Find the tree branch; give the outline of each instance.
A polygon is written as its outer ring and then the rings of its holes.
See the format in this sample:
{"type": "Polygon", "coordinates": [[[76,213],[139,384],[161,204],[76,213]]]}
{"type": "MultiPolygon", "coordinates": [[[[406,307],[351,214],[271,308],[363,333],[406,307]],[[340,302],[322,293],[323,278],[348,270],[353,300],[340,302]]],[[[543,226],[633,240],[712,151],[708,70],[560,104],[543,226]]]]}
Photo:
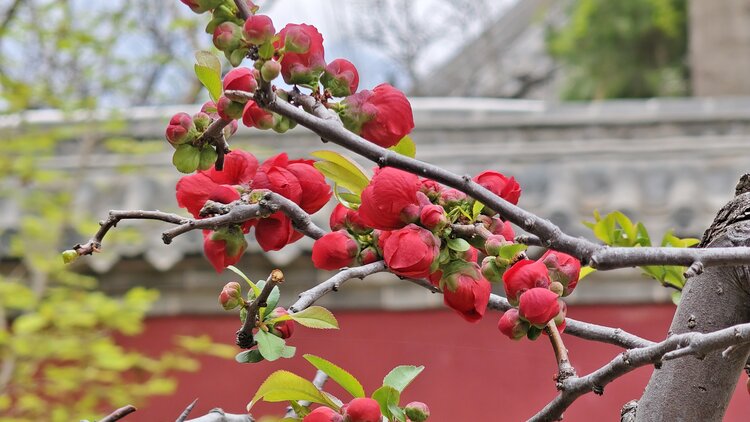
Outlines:
{"type": "Polygon", "coordinates": [[[247,314],[246,318],[242,326],[236,333],[236,343],[240,348],[248,349],[256,345],[253,339],[252,332],[258,325],[259,313],[259,308],[266,307],[268,298],[273,289],[284,281],[284,276],[282,271],[278,269],[274,269],[268,277],[261,292],[250,304],[246,306],[247,314]]]}
{"type": "Polygon", "coordinates": [[[535,421],[551,421],[560,419],[564,410],[568,407],[579,397],[590,392],[602,394],[605,386],[617,378],[639,367],[649,364],[656,364],[660,362],[690,355],[701,357],[715,351],[750,342],[750,323],[745,323],[710,333],[688,333],[675,335],[661,342],[650,346],[627,350],[620,354],[603,367],[583,377],[572,377],[562,381],[560,387],[561,393],[530,420],[535,421]]]}
{"type": "Polygon", "coordinates": [[[137,410],[134,406],[128,405],[123,407],[116,410],[110,414],[99,421],[100,422],[114,422],[120,420],[130,414],[137,410]]]}

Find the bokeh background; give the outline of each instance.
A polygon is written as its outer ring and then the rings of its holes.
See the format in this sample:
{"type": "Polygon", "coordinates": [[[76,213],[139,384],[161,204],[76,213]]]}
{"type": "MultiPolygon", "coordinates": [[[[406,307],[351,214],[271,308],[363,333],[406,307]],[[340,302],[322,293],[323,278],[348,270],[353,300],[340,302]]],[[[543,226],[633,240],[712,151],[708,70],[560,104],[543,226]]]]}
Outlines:
{"type": "MultiPolygon", "coordinates": [[[[308,352],[334,361],[358,376],[370,393],[393,366],[422,363],[427,368],[406,391],[403,401],[422,400],[432,407],[434,421],[511,421],[527,419],[556,394],[552,380],[555,362],[546,342],[511,342],[495,329],[499,314],[489,313],[482,322],[471,326],[443,307],[441,297],[385,274],[353,281],[319,302],[336,312],[342,331],[324,332],[299,328],[292,339],[300,357],[270,363],[243,366],[233,361],[237,314],[223,312],[215,299],[223,284],[238,278],[229,272],[217,275],[203,257],[200,233],[183,236],[167,247],[160,242],[163,223],[124,222],[106,238],[103,252],[64,267],[58,253],[89,238],[109,209],[155,209],[178,212],[173,188],[180,176],[170,164],[171,150],[162,136],[168,118],[177,111],[195,112],[208,97],[193,74],[194,51],[214,48],[203,29],[207,21],[176,0],[85,1],[81,0],[0,0],[0,411],[0,421],[93,420],[126,403],[140,407],[127,421],[172,421],[196,397],[195,417],[215,407],[241,413],[263,379],[276,369],[287,369],[311,378],[315,372],[300,356],[308,352]]],[[[619,211],[645,224],[655,241],[672,228],[681,237],[700,237],[750,162],[750,0],[558,0],[381,0],[375,1],[271,0],[258,3],[279,29],[286,23],[313,23],[324,36],[327,60],[344,57],[358,65],[363,90],[387,81],[409,93],[416,120],[417,157],[463,174],[489,169],[516,176],[524,190],[520,205],[558,224],[569,233],[594,238],[581,221],[592,219],[592,211],[619,211]]],[[[674,309],[672,292],[635,269],[590,275],[570,298],[569,317],[622,328],[655,341],[664,337],[674,309]]],[[[267,255],[253,245],[238,266],[256,281],[278,267],[287,274],[280,304],[291,305],[299,292],[332,275],[311,268],[309,241],[304,240],[267,255]]],[[[615,420],[623,403],[640,396],[652,368],[641,368],[607,387],[603,396],[586,395],[567,411],[566,421],[615,420]]],[[[241,128],[231,143],[264,158],[283,150],[296,157],[318,149],[334,149],[300,127],[282,135],[241,128]]],[[[619,349],[564,336],[579,374],[591,371],[615,357],[619,349]]],[[[725,420],[744,421],[750,404],[743,375],[725,420]]],[[[254,415],[280,415],[283,405],[258,405],[254,415]]],[[[327,223],[324,209],[317,217],[321,226],[327,223]]]]}

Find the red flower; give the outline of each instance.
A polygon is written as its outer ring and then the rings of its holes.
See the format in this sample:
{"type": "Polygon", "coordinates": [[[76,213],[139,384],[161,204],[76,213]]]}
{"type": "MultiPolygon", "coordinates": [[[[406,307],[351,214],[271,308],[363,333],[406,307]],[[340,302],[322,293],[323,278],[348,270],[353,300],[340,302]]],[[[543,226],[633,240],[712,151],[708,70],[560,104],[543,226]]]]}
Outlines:
{"type": "Polygon", "coordinates": [[[347,422],[381,422],[382,418],[380,410],[380,406],[377,401],[371,398],[356,398],[348,402],[342,410],[344,418],[347,422]]]}
{"type": "Polygon", "coordinates": [[[524,292],[530,289],[538,287],[546,289],[550,286],[550,278],[546,266],[540,261],[536,261],[525,259],[516,263],[507,270],[503,275],[503,282],[507,298],[511,304],[517,304],[519,296],[524,292]]]}
{"type": "Polygon", "coordinates": [[[333,409],[326,407],[318,407],[310,412],[310,413],[303,418],[302,422],[343,422],[343,416],[337,413],[333,409]]]}
{"type": "Polygon", "coordinates": [[[251,154],[241,150],[234,150],[225,156],[224,169],[216,172],[215,168],[182,177],[176,185],[176,197],[179,206],[188,210],[194,217],[199,218],[199,213],[207,200],[211,200],[226,204],[239,199],[239,194],[234,185],[247,185],[254,177],[258,168],[258,160],[251,154]]]}
{"type": "MultiPolygon", "coordinates": [[[[271,333],[283,339],[290,338],[294,332],[295,324],[293,320],[286,320],[275,323],[271,328],[271,333]]],[[[284,315],[288,315],[290,313],[282,307],[278,307],[273,310],[269,316],[271,318],[276,318],[284,315]]]]}
{"type": "Polygon", "coordinates": [[[204,230],[204,253],[215,269],[219,273],[223,271],[227,266],[236,264],[240,259],[248,246],[241,229],[235,225],[230,227],[224,228],[217,231],[204,230]]]}
{"type": "Polygon", "coordinates": [[[434,232],[441,230],[447,226],[449,222],[444,209],[438,205],[427,205],[422,208],[420,215],[420,223],[426,228],[434,232]]]}
{"type": "Polygon", "coordinates": [[[528,331],[529,325],[520,319],[520,316],[517,308],[511,308],[502,315],[498,323],[498,327],[499,331],[511,339],[518,340],[524,337],[528,331]]]}
{"type": "Polygon", "coordinates": [[[329,223],[332,230],[348,229],[355,233],[363,233],[370,230],[364,222],[357,211],[348,208],[341,204],[337,204],[330,216],[329,223]]]}
{"type": "Polygon", "coordinates": [[[315,267],[320,269],[329,270],[336,270],[345,267],[351,266],[355,263],[359,250],[359,246],[355,239],[345,230],[339,230],[327,234],[315,241],[312,251],[312,260],[315,267]]]}
{"type": "Polygon", "coordinates": [[[335,97],[342,97],[354,94],[357,90],[359,81],[359,76],[356,68],[350,61],[343,59],[336,59],[327,65],[324,73],[320,79],[326,89],[335,97]]]}
{"type": "Polygon", "coordinates": [[[435,269],[436,260],[440,252],[440,240],[429,231],[413,224],[411,224],[402,229],[386,233],[382,233],[378,241],[382,249],[385,262],[392,272],[403,277],[420,278],[428,277],[435,269]]]}
{"type": "Polygon", "coordinates": [[[440,197],[443,187],[437,182],[433,180],[421,178],[420,181],[420,191],[426,195],[431,201],[437,201],[440,197]]]}
{"type": "MultiPolygon", "coordinates": [[[[252,189],[267,189],[275,192],[298,204],[304,210],[309,213],[317,212],[330,198],[331,194],[330,187],[326,184],[323,176],[312,165],[312,161],[306,160],[299,160],[289,161],[286,153],[282,153],[266,160],[260,167],[252,183],[252,189]]],[[[290,219],[280,211],[269,217],[259,220],[256,225],[256,239],[264,251],[277,250],[301,238],[302,234],[293,230],[290,219]]]]}
{"type": "Polygon", "coordinates": [[[519,314],[530,323],[539,326],[543,326],[556,317],[560,311],[557,294],[553,293],[548,289],[539,287],[535,287],[521,294],[519,301],[519,314]]]}
{"type": "Polygon", "coordinates": [[[254,92],[257,87],[257,82],[251,69],[242,67],[238,67],[230,71],[224,76],[223,83],[223,87],[225,91],[230,90],[236,90],[248,92],[254,92]]]}
{"type": "Polygon", "coordinates": [[[248,127],[253,127],[265,130],[273,127],[273,114],[263,109],[253,100],[249,100],[245,105],[242,114],[242,120],[244,125],[248,127]]]}
{"type": "Polygon", "coordinates": [[[466,320],[470,322],[477,322],[482,318],[486,310],[488,304],[491,291],[491,285],[481,274],[479,266],[475,263],[460,263],[460,265],[456,265],[453,269],[447,268],[442,280],[444,299],[444,304],[455,310],[466,320]]]}
{"type": "Polygon", "coordinates": [[[303,24],[287,24],[279,33],[279,40],[274,43],[275,48],[286,48],[285,52],[281,59],[281,73],[284,80],[287,84],[298,84],[309,85],[316,83],[317,79],[326,66],[324,56],[323,37],[314,26],[303,24]]]}
{"type": "Polygon", "coordinates": [[[499,172],[491,171],[485,171],[474,177],[473,180],[493,193],[513,204],[517,204],[521,194],[521,189],[519,185],[513,177],[508,178],[499,172]]]}
{"type": "Polygon", "coordinates": [[[170,120],[165,133],[166,138],[172,146],[175,146],[189,142],[195,139],[197,135],[197,131],[192,119],[187,113],[182,112],[174,115],[170,120]]]}
{"type": "Polygon", "coordinates": [[[341,117],[347,129],[380,146],[386,148],[396,145],[403,137],[409,134],[414,127],[412,108],[407,98],[402,92],[388,84],[380,84],[371,91],[365,90],[345,98],[342,103],[345,107],[341,117]]]}
{"type": "Polygon", "coordinates": [[[579,260],[574,257],[558,251],[548,250],[540,259],[548,269],[551,280],[556,281],[562,284],[564,288],[562,295],[566,296],[572,293],[576,286],[579,279],[581,265],[579,260]]]}
{"type": "Polygon", "coordinates": [[[417,192],[420,186],[418,176],[393,168],[384,168],[377,171],[368,185],[362,193],[361,198],[362,202],[358,212],[363,221],[370,227],[385,230],[397,229],[405,226],[409,222],[403,218],[402,214],[409,205],[418,206],[417,192]]]}
{"type": "Polygon", "coordinates": [[[248,17],[244,24],[243,33],[245,40],[252,44],[259,45],[264,44],[272,39],[276,32],[271,18],[265,15],[253,15],[248,17]]]}

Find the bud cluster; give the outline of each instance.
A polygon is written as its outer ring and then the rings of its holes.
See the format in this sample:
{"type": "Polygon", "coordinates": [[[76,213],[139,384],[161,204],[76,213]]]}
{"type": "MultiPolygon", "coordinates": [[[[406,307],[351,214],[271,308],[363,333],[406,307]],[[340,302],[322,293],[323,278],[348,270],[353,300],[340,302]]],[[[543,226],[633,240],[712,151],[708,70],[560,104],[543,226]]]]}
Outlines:
{"type": "MultiPolygon", "coordinates": [[[[383,417],[380,408],[380,404],[375,400],[371,398],[355,398],[343,405],[339,413],[325,406],[321,406],[314,409],[303,418],[301,422],[381,422],[383,417]]],[[[424,422],[430,417],[430,411],[426,404],[419,402],[411,402],[404,407],[404,412],[410,422],[424,422]]]]}

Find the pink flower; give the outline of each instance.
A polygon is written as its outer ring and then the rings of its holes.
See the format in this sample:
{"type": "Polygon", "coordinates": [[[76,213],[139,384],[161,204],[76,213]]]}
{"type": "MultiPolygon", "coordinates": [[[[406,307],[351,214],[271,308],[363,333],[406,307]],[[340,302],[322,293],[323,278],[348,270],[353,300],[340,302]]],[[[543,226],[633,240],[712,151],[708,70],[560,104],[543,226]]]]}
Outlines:
{"type": "Polygon", "coordinates": [[[411,223],[403,229],[382,233],[378,240],[379,244],[382,249],[385,262],[392,272],[403,277],[420,278],[428,277],[435,269],[440,249],[440,240],[429,231],[411,223]]]}
{"type": "Polygon", "coordinates": [[[420,184],[417,176],[395,168],[384,168],[377,171],[368,185],[362,193],[361,198],[362,202],[358,212],[363,221],[370,227],[383,230],[391,230],[403,227],[408,223],[408,219],[404,219],[402,214],[408,206],[419,206],[417,195],[420,184]]]}
{"type": "Polygon", "coordinates": [[[303,24],[287,24],[279,33],[279,40],[273,44],[276,49],[285,48],[286,50],[281,59],[281,73],[285,82],[289,84],[298,84],[309,85],[316,83],[317,79],[326,66],[324,56],[323,37],[314,26],[303,24]]]}
{"type": "Polygon", "coordinates": [[[444,302],[445,304],[456,311],[466,320],[470,322],[477,322],[482,318],[486,310],[488,304],[491,291],[491,284],[482,276],[478,264],[473,263],[465,263],[446,269],[441,282],[443,286],[444,302]]]}
{"type": "Polygon", "coordinates": [[[381,422],[382,418],[380,410],[380,406],[377,401],[371,398],[354,398],[347,404],[342,409],[345,421],[350,422],[381,422]]]}
{"type": "Polygon", "coordinates": [[[355,239],[345,230],[339,230],[327,234],[315,241],[312,251],[312,260],[315,267],[319,269],[330,270],[335,270],[354,265],[359,251],[359,246],[355,239]]]}
{"type": "Polygon", "coordinates": [[[248,127],[253,127],[265,130],[273,127],[273,114],[260,107],[255,101],[249,100],[245,105],[242,114],[242,120],[244,125],[248,127]]]}
{"type": "Polygon", "coordinates": [[[326,407],[318,407],[314,409],[307,415],[303,418],[302,422],[343,422],[343,416],[337,413],[333,409],[326,407]]]}
{"type": "Polygon", "coordinates": [[[236,90],[248,92],[254,92],[257,87],[257,82],[251,69],[242,67],[238,67],[230,71],[224,76],[223,83],[223,87],[225,91],[230,90],[236,90]]]}
{"type": "Polygon", "coordinates": [[[354,94],[357,90],[359,81],[359,76],[356,68],[350,61],[343,59],[336,59],[327,65],[324,73],[321,78],[324,87],[335,97],[342,97],[354,94]]]}
{"type": "Polygon", "coordinates": [[[540,259],[548,269],[551,280],[561,283],[564,288],[562,295],[566,296],[572,293],[576,286],[579,279],[581,265],[579,260],[567,254],[549,249],[540,259]]]}
{"type": "Polygon", "coordinates": [[[520,319],[520,316],[517,308],[511,308],[502,315],[498,323],[498,327],[499,331],[511,339],[518,340],[526,336],[528,331],[529,325],[520,319]]]}
{"type": "Polygon", "coordinates": [[[550,278],[546,266],[540,261],[536,261],[525,259],[517,262],[507,270],[503,275],[503,282],[507,298],[511,304],[517,304],[519,296],[524,292],[530,289],[538,287],[546,289],[550,286],[550,278]]]}
{"type": "Polygon", "coordinates": [[[557,316],[560,311],[560,307],[558,301],[558,296],[547,288],[535,287],[521,294],[519,301],[519,314],[530,323],[542,327],[557,316]]]}
{"type": "Polygon", "coordinates": [[[176,114],[171,118],[166,130],[165,136],[171,145],[176,147],[178,145],[190,142],[197,136],[197,131],[192,119],[187,113],[182,112],[176,114]]]}
{"type": "Polygon", "coordinates": [[[513,177],[509,178],[498,172],[492,171],[485,171],[474,177],[473,180],[493,193],[513,204],[517,204],[521,194],[521,189],[519,185],[513,177]]]}
{"type": "Polygon", "coordinates": [[[449,222],[444,209],[438,205],[427,205],[422,208],[420,215],[420,223],[426,228],[434,232],[439,231],[446,227],[449,222]]]}
{"type": "Polygon", "coordinates": [[[245,22],[243,29],[243,34],[247,42],[257,45],[261,45],[270,41],[274,36],[276,31],[271,18],[265,15],[251,15],[245,22]]]}
{"type": "Polygon", "coordinates": [[[341,104],[345,106],[341,117],[347,129],[380,146],[386,148],[396,145],[403,137],[409,134],[414,127],[412,108],[407,98],[402,92],[388,84],[380,84],[371,91],[364,90],[345,98],[341,104]]]}
{"type": "Polygon", "coordinates": [[[225,156],[224,169],[216,172],[215,168],[182,177],[177,184],[176,189],[177,202],[180,207],[185,208],[196,218],[200,217],[199,212],[208,199],[214,201],[226,204],[239,199],[239,194],[235,186],[241,186],[249,184],[255,176],[258,168],[258,160],[251,154],[241,150],[234,150],[225,156]]]}
{"type": "Polygon", "coordinates": [[[239,118],[243,116],[243,104],[238,102],[233,101],[223,95],[217,100],[217,112],[220,117],[225,120],[234,120],[239,118]]]}

